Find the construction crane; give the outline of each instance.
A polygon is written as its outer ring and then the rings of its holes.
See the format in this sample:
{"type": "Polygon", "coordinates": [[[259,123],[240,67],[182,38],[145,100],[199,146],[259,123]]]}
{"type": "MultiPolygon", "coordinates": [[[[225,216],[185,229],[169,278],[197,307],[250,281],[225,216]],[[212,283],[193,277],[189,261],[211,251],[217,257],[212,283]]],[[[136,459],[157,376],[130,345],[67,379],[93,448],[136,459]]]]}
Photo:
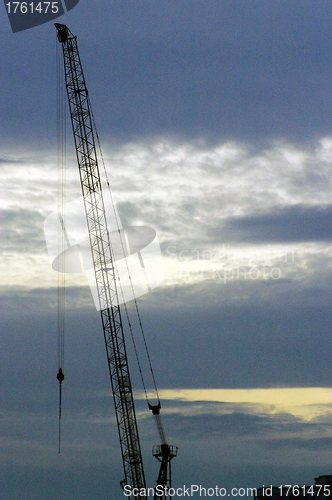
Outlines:
{"type": "MultiPolygon", "coordinates": [[[[135,411],[134,400],[127,355],[122,317],[118,297],[118,288],[116,279],[115,264],[108,228],[95,141],[95,130],[89,97],[77,44],[77,37],[73,35],[66,25],[56,23],[57,37],[62,46],[63,54],[65,80],[75,146],[92,256],[108,362],[125,478],[121,483],[122,487],[130,486],[131,498],[146,499],[146,483],[135,411]]],[[[155,498],[166,498],[168,489],[171,485],[171,461],[177,454],[177,447],[167,445],[160,414],[160,400],[157,405],[152,405],[148,402],[149,408],[155,417],[161,441],[160,445],[153,447],[152,454],[161,462],[155,490],[155,498]]],[[[58,378],[61,387],[62,379],[62,372],[58,378]]]]}

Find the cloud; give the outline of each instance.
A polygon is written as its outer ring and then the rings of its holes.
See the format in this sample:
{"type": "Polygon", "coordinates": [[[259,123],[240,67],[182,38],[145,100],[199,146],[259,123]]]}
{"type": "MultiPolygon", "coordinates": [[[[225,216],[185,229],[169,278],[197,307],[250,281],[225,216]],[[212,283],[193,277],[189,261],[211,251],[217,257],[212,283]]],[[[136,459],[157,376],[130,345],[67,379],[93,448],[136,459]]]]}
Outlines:
{"type": "Polygon", "coordinates": [[[330,422],[332,415],[330,405],[332,398],[332,390],[328,388],[300,388],[292,387],[290,388],[269,388],[247,389],[219,389],[161,390],[160,395],[161,399],[165,399],[173,401],[195,402],[201,404],[205,401],[210,402],[220,402],[220,405],[215,405],[215,411],[221,414],[238,411],[239,407],[244,412],[257,415],[278,415],[286,413],[304,421],[309,421],[317,419],[323,416],[330,422]]]}
{"type": "Polygon", "coordinates": [[[331,228],[332,210],[332,206],[307,206],[299,204],[286,207],[271,209],[268,213],[229,218],[221,229],[221,239],[225,241],[243,241],[261,243],[311,241],[327,241],[331,240],[332,232],[331,228]]]}
{"type": "MultiPolygon", "coordinates": [[[[78,37],[82,59],[93,105],[103,137],[111,137],[121,143],[160,135],[187,140],[202,138],[214,143],[223,140],[250,140],[257,143],[263,138],[284,138],[304,141],[331,132],[328,82],[332,73],[325,56],[331,52],[328,21],[331,7],[325,3],[317,13],[308,2],[300,8],[282,2],[282,7],[272,2],[252,7],[241,1],[234,3],[220,3],[211,0],[207,5],[197,2],[185,2],[178,6],[172,3],[153,7],[149,1],[130,5],[114,2],[112,16],[104,18],[109,5],[103,0],[95,6],[90,35],[86,36],[86,19],[91,17],[88,5],[75,10],[75,33],[78,37]]],[[[54,48],[51,23],[14,37],[10,30],[3,37],[4,55],[2,115],[8,117],[4,126],[4,138],[13,143],[14,136],[27,144],[51,144],[56,122],[54,48]]]]}
{"type": "Polygon", "coordinates": [[[41,225],[45,218],[40,213],[33,210],[23,209],[19,209],[17,210],[2,210],[0,213],[0,222],[2,234],[1,243],[1,252],[12,253],[27,253],[32,254],[40,251],[45,245],[44,235],[41,229],[41,225]]]}
{"type": "MultiPolygon", "coordinates": [[[[277,267],[281,269],[281,279],[288,279],[307,272],[309,268],[321,266],[328,253],[327,247],[322,246],[328,227],[331,141],[327,138],[322,139],[303,150],[285,142],[266,145],[259,150],[237,142],[229,142],[209,147],[205,144],[172,142],[166,139],[120,146],[105,154],[109,178],[123,224],[149,226],[156,230],[163,249],[167,271],[165,283],[173,282],[176,275],[183,285],[184,280],[214,278],[213,274],[245,267],[247,275],[253,264],[260,274],[264,265],[270,265],[280,258],[277,267]],[[310,237],[316,247],[310,247],[303,241],[310,237]],[[286,255],[296,257],[284,263],[286,255]],[[229,241],[235,242],[231,248],[227,247],[229,241]]],[[[44,280],[52,280],[42,239],[42,218],[57,208],[57,170],[55,166],[55,157],[46,152],[16,153],[8,149],[6,157],[11,161],[19,162],[14,170],[8,162],[3,164],[0,173],[4,194],[2,200],[2,227],[4,244],[15,250],[16,254],[7,254],[3,263],[3,283],[22,284],[32,284],[38,275],[37,287],[44,280]],[[21,281],[8,278],[15,261],[15,275],[23,276],[21,281]],[[36,256],[29,264],[29,274],[23,271],[34,251],[36,256]]],[[[74,157],[69,155],[67,177],[67,201],[80,197],[79,185],[74,157]]],[[[78,276],[70,275],[70,280],[84,282],[78,276]]]]}

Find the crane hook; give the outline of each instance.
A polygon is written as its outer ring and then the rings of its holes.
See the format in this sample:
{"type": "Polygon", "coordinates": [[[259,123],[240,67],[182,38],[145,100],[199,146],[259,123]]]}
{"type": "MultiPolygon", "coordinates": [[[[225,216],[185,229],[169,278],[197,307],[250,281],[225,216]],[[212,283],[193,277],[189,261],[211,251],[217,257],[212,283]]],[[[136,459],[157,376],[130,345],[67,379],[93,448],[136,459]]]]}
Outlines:
{"type": "Polygon", "coordinates": [[[61,384],[64,379],[64,375],[62,369],[63,368],[59,368],[59,370],[57,374],[57,378],[60,384],[61,386],[61,384]]]}
{"type": "Polygon", "coordinates": [[[59,382],[59,421],[58,440],[58,453],[60,453],[61,439],[61,424],[62,404],[62,383],[64,379],[64,374],[61,367],[60,367],[58,372],[57,374],[57,378],[59,382]]]}

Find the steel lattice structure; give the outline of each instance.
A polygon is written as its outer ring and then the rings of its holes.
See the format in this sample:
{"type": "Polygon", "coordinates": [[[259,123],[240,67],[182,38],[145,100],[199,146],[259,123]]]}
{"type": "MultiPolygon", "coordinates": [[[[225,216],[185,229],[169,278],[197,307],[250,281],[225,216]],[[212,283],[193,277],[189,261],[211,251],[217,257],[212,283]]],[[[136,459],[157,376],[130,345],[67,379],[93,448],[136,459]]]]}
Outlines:
{"type": "MultiPolygon", "coordinates": [[[[125,477],[125,483],[133,488],[146,488],[133,396],[120,309],[118,301],[115,271],[108,229],[102,191],[89,98],[82,67],[76,38],[66,26],[61,24],[55,24],[63,51],[65,79],[75,145],[89,234],[102,320],[109,369],[112,387],[117,422],[125,477]]],[[[145,497],[135,496],[139,499],[145,497]]]]}

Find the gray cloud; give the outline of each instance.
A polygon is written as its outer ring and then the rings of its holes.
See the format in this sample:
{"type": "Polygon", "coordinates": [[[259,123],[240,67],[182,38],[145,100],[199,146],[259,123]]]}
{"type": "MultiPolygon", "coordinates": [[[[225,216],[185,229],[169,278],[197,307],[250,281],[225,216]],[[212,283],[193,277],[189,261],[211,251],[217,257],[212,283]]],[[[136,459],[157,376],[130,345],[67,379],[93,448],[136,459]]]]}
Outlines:
{"type": "MultiPolygon", "coordinates": [[[[234,2],[184,2],[179,6],[172,3],[164,3],[157,8],[148,1],[129,5],[113,1],[111,17],[104,18],[109,5],[104,1],[97,3],[91,25],[91,33],[86,38],[85,19],[90,16],[89,7],[83,5],[67,18],[76,20],[71,28],[78,35],[91,97],[102,135],[122,142],[131,139],[162,135],[186,139],[203,138],[211,142],[232,138],[259,141],[263,138],[286,137],[293,140],[302,140],[331,132],[330,122],[331,108],[327,99],[331,70],[326,61],[332,52],[328,21],[332,7],[325,2],[316,10],[308,1],[295,8],[286,2],[269,1],[254,7],[241,0],[234,2]]],[[[2,115],[9,117],[3,126],[5,138],[20,137],[20,141],[50,144],[55,122],[55,71],[53,66],[54,40],[53,26],[49,24],[14,36],[10,33],[4,37],[3,86],[2,115]]]]}
{"type": "MultiPolygon", "coordinates": [[[[1,334],[1,352],[5,353],[2,364],[2,378],[5,389],[2,402],[3,431],[0,445],[10,464],[10,469],[1,468],[4,479],[2,493],[17,499],[25,486],[31,498],[58,498],[59,492],[73,491],[73,499],[90,498],[92,490],[103,496],[111,489],[116,493],[122,475],[114,416],[99,314],[87,303],[87,290],[68,289],[68,295],[78,294],[81,301],[66,310],[66,332],[65,379],[63,387],[63,449],[59,458],[56,451],[58,387],[56,377],[56,289],[2,291],[6,301],[0,321],[1,334]],[[111,484],[109,478],[109,466],[112,470],[111,484]]],[[[248,285],[238,306],[223,303],[218,293],[219,287],[204,286],[159,290],[140,300],[141,312],[159,387],[259,387],[263,385],[329,385],[331,377],[330,353],[326,348],[330,340],[331,307],[292,307],[283,290],[284,306],[276,298],[273,305],[256,304],[248,285]],[[244,307],[246,295],[252,302],[244,307]]],[[[329,451],[325,444],[326,423],[304,423],[288,415],[269,416],[257,413],[253,406],[241,405],[201,403],[203,414],[184,416],[182,410],[198,404],[164,401],[163,405],[166,430],[170,442],[179,446],[179,456],[173,464],[173,484],[202,482],[208,486],[217,482],[226,487],[257,486],[270,483],[287,484],[287,477],[307,483],[329,466],[329,451]],[[240,469],[245,471],[241,484],[237,482],[240,469]],[[174,406],[178,408],[178,414],[169,412],[174,406]],[[232,414],[217,414],[224,409],[232,414]],[[193,470],[199,471],[193,479],[193,470]]],[[[154,484],[157,466],[150,454],[151,445],[157,443],[157,436],[150,420],[141,417],[141,411],[146,411],[145,400],[138,400],[139,425],[149,484],[154,484]]],[[[133,383],[137,389],[139,377],[133,361],[132,347],[128,341],[128,352],[131,362],[133,383]]]]}
{"type": "MultiPolygon", "coordinates": [[[[329,386],[331,375],[329,352],[326,348],[330,341],[330,329],[332,321],[330,304],[323,299],[316,301],[296,290],[297,300],[293,302],[294,286],[286,283],[279,285],[280,290],[278,294],[263,284],[251,283],[230,283],[226,288],[222,284],[206,282],[202,285],[161,290],[139,300],[140,309],[158,381],[164,387],[214,387],[329,386]]],[[[46,291],[42,290],[30,292],[26,290],[12,292],[12,298],[5,292],[3,304],[4,312],[2,319],[2,350],[11,354],[2,364],[14,388],[21,377],[33,380],[41,369],[41,359],[35,349],[38,345],[49,356],[56,356],[56,289],[46,291]],[[12,314],[18,310],[22,313],[13,323],[12,314]],[[14,374],[11,368],[14,363],[16,367],[14,374]],[[13,350],[13,345],[20,346],[13,350]]],[[[92,305],[89,290],[78,289],[67,290],[73,306],[68,306],[66,314],[67,334],[66,349],[69,365],[86,379],[84,384],[91,387],[98,383],[98,377],[105,381],[106,373],[100,318],[92,305]]],[[[137,384],[139,379],[132,345],[128,340],[128,348],[137,384]]],[[[143,358],[144,346],[137,340],[143,358]]],[[[82,383],[80,376],[75,383],[76,387],[82,383]]],[[[132,317],[132,324],[135,329],[135,321],[132,317]]]]}
{"type": "MultiPolygon", "coordinates": [[[[261,214],[259,213],[242,217],[238,217],[228,218],[220,231],[220,240],[228,242],[230,241],[267,243],[284,242],[330,241],[332,236],[332,206],[308,206],[301,204],[297,205],[273,208],[266,213],[261,214]]],[[[213,230],[210,235],[214,234],[219,230],[213,230]]]]}
{"type": "Polygon", "coordinates": [[[44,219],[43,215],[36,211],[25,209],[20,209],[16,210],[0,210],[1,240],[1,252],[27,252],[32,253],[39,252],[45,248],[45,242],[44,235],[42,230],[44,219]]]}

